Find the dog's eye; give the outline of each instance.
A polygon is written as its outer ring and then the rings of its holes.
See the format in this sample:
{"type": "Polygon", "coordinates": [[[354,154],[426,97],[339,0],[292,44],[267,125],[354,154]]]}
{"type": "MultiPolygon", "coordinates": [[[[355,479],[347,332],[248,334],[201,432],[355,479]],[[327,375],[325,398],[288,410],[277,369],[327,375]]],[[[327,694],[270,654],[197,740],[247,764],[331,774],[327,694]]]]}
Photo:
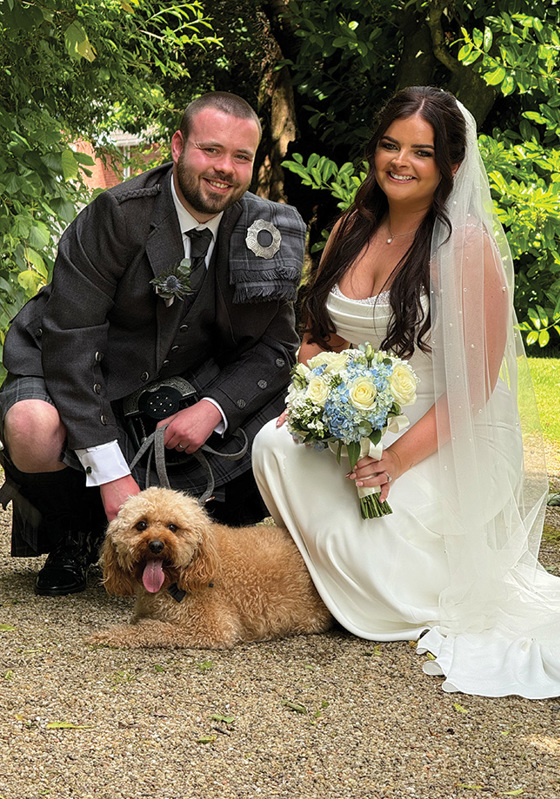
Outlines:
{"type": "Polygon", "coordinates": [[[172,523],[171,522],[168,526],[168,529],[172,532],[174,533],[175,532],[178,530],[178,526],[172,523]]]}
{"type": "Polygon", "coordinates": [[[135,526],[135,529],[139,531],[143,531],[147,529],[148,525],[146,521],[142,520],[143,521],[139,521],[135,526]]]}

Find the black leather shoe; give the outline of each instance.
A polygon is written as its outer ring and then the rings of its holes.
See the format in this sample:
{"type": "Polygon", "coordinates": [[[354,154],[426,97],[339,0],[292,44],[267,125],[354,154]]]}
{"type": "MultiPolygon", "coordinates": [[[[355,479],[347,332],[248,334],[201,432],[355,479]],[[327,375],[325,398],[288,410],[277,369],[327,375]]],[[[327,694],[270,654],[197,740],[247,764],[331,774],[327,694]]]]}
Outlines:
{"type": "Polygon", "coordinates": [[[49,554],[43,567],[38,574],[35,586],[35,594],[49,596],[60,596],[80,592],[86,589],[88,562],[83,549],[75,545],[61,545],[49,554]]]}

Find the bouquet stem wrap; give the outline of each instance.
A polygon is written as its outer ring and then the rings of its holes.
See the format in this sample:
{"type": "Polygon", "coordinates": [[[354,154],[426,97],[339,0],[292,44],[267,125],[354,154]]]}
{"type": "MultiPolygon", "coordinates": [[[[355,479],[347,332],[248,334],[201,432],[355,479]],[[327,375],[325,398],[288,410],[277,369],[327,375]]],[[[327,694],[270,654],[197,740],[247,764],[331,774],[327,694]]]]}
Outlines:
{"type": "MultiPolygon", "coordinates": [[[[362,518],[366,519],[377,518],[392,513],[392,509],[387,501],[381,502],[378,496],[382,488],[378,486],[373,487],[361,486],[356,486],[359,499],[362,518]]],[[[368,438],[363,438],[359,441],[360,446],[358,458],[352,464],[352,458],[348,447],[346,445],[346,454],[350,461],[350,466],[354,468],[358,460],[368,456],[376,460],[380,460],[383,452],[383,446],[381,442],[375,444],[368,438]]],[[[404,414],[389,418],[387,426],[387,432],[398,433],[408,426],[409,420],[404,414]]],[[[328,446],[335,451],[332,445],[328,446]]]]}
{"type": "MultiPolygon", "coordinates": [[[[363,486],[357,486],[357,490],[360,503],[362,519],[375,518],[393,513],[388,501],[381,502],[378,496],[381,490],[380,486],[371,487],[363,486]]],[[[383,449],[381,442],[375,445],[367,438],[360,439],[360,459],[368,456],[377,460],[381,460],[383,449]]]]}

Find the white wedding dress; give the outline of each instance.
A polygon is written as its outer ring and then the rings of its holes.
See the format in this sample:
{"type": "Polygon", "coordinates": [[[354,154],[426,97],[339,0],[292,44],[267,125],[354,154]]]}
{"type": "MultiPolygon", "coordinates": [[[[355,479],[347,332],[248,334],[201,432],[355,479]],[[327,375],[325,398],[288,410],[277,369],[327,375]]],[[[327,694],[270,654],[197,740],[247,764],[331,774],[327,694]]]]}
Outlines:
{"type": "MultiPolygon", "coordinates": [[[[424,633],[418,651],[430,650],[437,658],[425,664],[426,672],[446,675],[445,690],[495,696],[514,694],[535,698],[560,695],[560,582],[534,562],[518,563],[508,574],[508,589],[492,609],[480,608],[481,617],[464,625],[469,629],[463,634],[442,621],[441,596],[453,581],[444,537],[454,510],[444,492],[437,454],[428,457],[392,483],[388,500],[394,513],[381,518],[362,520],[354,481],[345,478],[349,461],[338,463],[333,452],[294,444],[286,425],[277,429],[274,421],[265,426],[254,441],[253,466],[258,485],[274,521],[288,529],[301,552],[320,595],[337,620],[354,635],[377,641],[416,640],[424,633]]],[[[478,442],[496,466],[484,496],[472,497],[487,518],[500,517],[521,470],[522,448],[517,418],[503,418],[511,404],[505,384],[500,380],[488,403],[496,405],[496,416],[500,421],[489,440],[478,442]]],[[[337,289],[329,295],[328,310],[339,336],[356,345],[368,341],[376,348],[384,338],[390,310],[387,293],[369,301],[349,300],[337,289]]],[[[434,402],[432,359],[417,348],[410,362],[419,379],[417,403],[402,409],[413,425],[434,402]]],[[[388,446],[396,437],[387,433],[383,445],[388,446]]]]}

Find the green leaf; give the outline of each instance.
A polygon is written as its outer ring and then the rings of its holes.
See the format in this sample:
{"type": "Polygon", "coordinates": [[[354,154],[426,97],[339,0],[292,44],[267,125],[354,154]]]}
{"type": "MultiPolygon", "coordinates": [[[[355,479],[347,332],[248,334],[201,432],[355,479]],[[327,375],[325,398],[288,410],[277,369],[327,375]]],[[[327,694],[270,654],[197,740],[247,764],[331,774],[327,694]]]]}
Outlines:
{"type": "Polygon", "coordinates": [[[25,258],[31,265],[38,274],[46,281],[48,277],[48,274],[46,266],[42,256],[31,247],[25,247],[25,258]]]}
{"type": "Polygon", "coordinates": [[[216,741],[217,737],[216,735],[204,735],[206,736],[201,736],[197,739],[197,743],[204,744],[214,743],[216,741]]]}
{"type": "Polygon", "coordinates": [[[541,348],[545,347],[549,343],[550,337],[549,331],[546,329],[540,331],[538,337],[538,341],[539,345],[541,348]]]}
{"type": "Polygon", "coordinates": [[[29,232],[29,243],[31,247],[38,249],[44,248],[49,244],[50,238],[49,230],[45,224],[41,222],[35,222],[29,232]]]}
{"type": "Polygon", "coordinates": [[[39,277],[35,271],[28,269],[29,270],[24,270],[18,273],[17,279],[20,286],[31,295],[35,294],[41,282],[39,277]]]}
{"type": "Polygon", "coordinates": [[[533,345],[538,339],[538,332],[533,330],[534,331],[529,332],[526,338],[527,345],[533,345]]]}
{"type": "Polygon", "coordinates": [[[541,319],[539,314],[537,310],[533,307],[529,307],[527,313],[529,317],[534,324],[535,328],[540,329],[541,325],[541,319]]]}
{"type": "Polygon", "coordinates": [[[492,85],[496,85],[502,83],[502,82],[506,76],[505,70],[501,65],[491,72],[485,74],[484,78],[487,84],[492,85]]]}
{"type": "Polygon", "coordinates": [[[298,702],[286,700],[282,704],[289,709],[295,712],[302,714],[308,714],[308,709],[304,705],[298,702]]]}
{"type": "Polygon", "coordinates": [[[58,721],[46,723],[46,729],[92,729],[94,725],[79,725],[68,722],[58,721]]]}
{"type": "Polygon", "coordinates": [[[16,627],[9,624],[0,624],[0,632],[7,632],[16,630],[16,627]]]}
{"type": "Polygon", "coordinates": [[[515,91],[516,87],[516,83],[514,79],[511,75],[507,75],[502,82],[501,89],[503,95],[507,96],[511,94],[515,91]]]}
{"type": "Polygon", "coordinates": [[[360,452],[360,442],[352,442],[348,444],[347,443],[346,447],[350,463],[350,468],[353,470],[359,458],[360,452]]]}
{"type": "Polygon", "coordinates": [[[71,57],[75,59],[84,58],[90,62],[94,61],[96,57],[96,53],[89,40],[86,32],[82,25],[78,22],[74,20],[68,27],[65,32],[65,43],[67,51],[71,57]]]}
{"type": "Polygon", "coordinates": [[[220,721],[227,724],[231,724],[235,720],[233,716],[225,716],[218,714],[212,714],[211,719],[216,721],[220,721]]]}
{"type": "Polygon", "coordinates": [[[476,47],[481,48],[483,44],[484,39],[483,34],[480,30],[475,28],[472,33],[472,35],[473,41],[476,47]]]}
{"type": "Polygon", "coordinates": [[[77,178],[79,169],[78,163],[72,150],[70,149],[65,149],[61,155],[61,163],[63,175],[65,180],[71,180],[77,178]]]}
{"type": "Polygon", "coordinates": [[[454,709],[458,712],[462,713],[463,714],[467,714],[468,710],[463,707],[463,706],[456,702],[453,705],[454,709]]]}

